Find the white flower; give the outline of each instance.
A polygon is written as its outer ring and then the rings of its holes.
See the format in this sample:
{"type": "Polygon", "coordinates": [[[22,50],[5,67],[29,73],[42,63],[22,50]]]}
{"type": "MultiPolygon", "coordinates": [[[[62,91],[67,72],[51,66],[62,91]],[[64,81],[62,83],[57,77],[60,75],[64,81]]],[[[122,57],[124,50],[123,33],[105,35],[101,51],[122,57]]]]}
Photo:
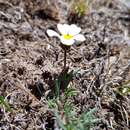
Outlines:
{"type": "Polygon", "coordinates": [[[79,34],[81,30],[81,28],[76,26],[75,24],[70,25],[64,24],[58,24],[57,27],[60,33],[59,35],[57,32],[56,32],[50,29],[47,30],[47,34],[51,37],[56,36],[54,37],[58,37],[61,41],[61,43],[65,45],[70,46],[76,42],[74,41],[82,41],[80,42],[85,41],[85,37],[81,34],[79,34]]]}

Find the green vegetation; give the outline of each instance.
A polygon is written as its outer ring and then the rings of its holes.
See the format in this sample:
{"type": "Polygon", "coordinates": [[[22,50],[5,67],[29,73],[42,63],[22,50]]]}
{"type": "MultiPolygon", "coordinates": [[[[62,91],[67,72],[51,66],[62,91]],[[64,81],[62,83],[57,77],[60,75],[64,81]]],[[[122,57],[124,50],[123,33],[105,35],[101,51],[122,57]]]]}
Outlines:
{"type": "Polygon", "coordinates": [[[74,72],[73,70],[69,72],[68,73],[68,69],[65,70],[64,69],[56,79],[55,82],[55,96],[56,98],[59,97],[60,93],[60,91],[64,92],[66,89],[68,92],[68,88],[67,90],[69,84],[72,80],[72,79],[75,75],[75,74],[79,72],[77,71],[74,72]]]}
{"type": "Polygon", "coordinates": [[[61,120],[56,112],[55,113],[58,123],[59,126],[64,130],[78,130],[76,129],[81,130],[90,130],[90,128],[92,128],[96,122],[100,121],[99,119],[95,119],[94,115],[93,114],[95,111],[95,109],[89,110],[91,111],[87,112],[82,113],[78,118],[75,114],[77,113],[75,113],[71,110],[68,109],[68,106],[67,108],[67,113],[65,113],[65,115],[67,118],[67,122],[65,123],[61,120]]]}
{"type": "Polygon", "coordinates": [[[73,13],[74,14],[78,16],[79,18],[84,16],[89,7],[91,2],[93,1],[91,0],[73,0],[72,4],[71,9],[73,13]]]}
{"type": "Polygon", "coordinates": [[[130,81],[126,81],[128,82],[125,82],[122,86],[118,87],[115,88],[115,92],[122,96],[130,95],[130,81]]]}
{"type": "Polygon", "coordinates": [[[6,111],[11,111],[11,109],[8,103],[6,102],[5,101],[4,97],[2,96],[0,96],[0,105],[4,107],[6,111]]]}
{"type": "Polygon", "coordinates": [[[63,129],[61,130],[90,130],[90,128],[92,128],[96,122],[100,121],[100,119],[96,119],[94,115],[94,113],[96,110],[97,109],[92,109],[88,111],[84,112],[80,115],[76,112],[76,109],[73,103],[73,97],[76,96],[77,92],[77,91],[67,84],[66,88],[63,95],[60,95],[53,99],[48,100],[48,104],[49,108],[53,111],[57,121],[59,127],[63,129]]]}

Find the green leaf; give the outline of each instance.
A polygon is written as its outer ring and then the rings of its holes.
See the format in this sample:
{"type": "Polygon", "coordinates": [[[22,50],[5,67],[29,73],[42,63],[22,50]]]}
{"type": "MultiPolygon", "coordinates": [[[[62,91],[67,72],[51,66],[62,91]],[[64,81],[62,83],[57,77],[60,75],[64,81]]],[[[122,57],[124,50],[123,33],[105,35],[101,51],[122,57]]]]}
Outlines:
{"type": "Polygon", "coordinates": [[[65,91],[65,97],[71,97],[76,95],[77,91],[75,89],[68,87],[65,91]]]}
{"type": "Polygon", "coordinates": [[[57,79],[55,81],[55,98],[59,97],[60,93],[60,89],[61,81],[57,79]]]}
{"type": "Polygon", "coordinates": [[[0,104],[4,106],[7,112],[8,111],[12,111],[8,103],[6,102],[5,101],[3,96],[0,96],[0,104]]]}
{"type": "Polygon", "coordinates": [[[118,88],[117,87],[115,91],[120,95],[123,96],[125,96],[130,94],[130,86],[128,85],[124,85],[118,88]]]}
{"type": "Polygon", "coordinates": [[[56,98],[59,97],[60,93],[60,90],[62,90],[62,92],[66,90],[69,84],[72,80],[75,74],[78,74],[76,73],[80,70],[74,72],[73,70],[69,72],[67,71],[69,70],[63,70],[60,74],[55,80],[55,96],[56,98]]]}
{"type": "Polygon", "coordinates": [[[49,99],[47,103],[48,103],[49,108],[56,108],[56,99],[49,99]]]}
{"type": "Polygon", "coordinates": [[[57,112],[55,110],[54,112],[55,116],[57,119],[58,124],[63,130],[67,130],[67,129],[62,121],[59,116],[57,112]]]}

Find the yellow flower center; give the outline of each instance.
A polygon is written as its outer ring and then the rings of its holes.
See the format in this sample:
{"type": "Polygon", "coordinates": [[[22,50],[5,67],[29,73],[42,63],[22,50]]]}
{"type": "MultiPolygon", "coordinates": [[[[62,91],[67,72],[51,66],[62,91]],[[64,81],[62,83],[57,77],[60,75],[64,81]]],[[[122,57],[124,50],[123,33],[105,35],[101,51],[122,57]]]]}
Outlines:
{"type": "Polygon", "coordinates": [[[73,37],[72,35],[68,34],[64,34],[63,37],[64,39],[69,40],[73,37]]]}

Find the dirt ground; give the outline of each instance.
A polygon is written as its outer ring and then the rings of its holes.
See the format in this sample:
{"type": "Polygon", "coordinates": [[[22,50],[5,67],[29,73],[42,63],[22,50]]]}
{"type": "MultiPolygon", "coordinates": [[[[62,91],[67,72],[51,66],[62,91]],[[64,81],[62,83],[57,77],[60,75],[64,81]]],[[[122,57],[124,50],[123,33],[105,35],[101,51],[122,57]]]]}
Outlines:
{"type": "Polygon", "coordinates": [[[56,30],[57,23],[67,23],[71,24],[74,23],[82,28],[82,32],[87,40],[82,43],[73,45],[70,51],[67,55],[67,66],[69,66],[69,70],[79,70],[77,74],[73,77],[71,84],[77,91],[77,95],[72,99],[77,112],[79,114],[86,110],[97,108],[95,116],[101,120],[91,130],[130,130],[130,93],[123,95],[118,93],[120,88],[123,89],[124,85],[130,88],[130,30],[130,13],[122,3],[118,0],[94,0],[91,6],[87,11],[85,16],[79,19],[70,14],[70,1],[60,0],[5,0],[0,0],[0,95],[3,96],[8,103],[12,110],[13,111],[5,111],[4,107],[0,105],[0,130],[61,130],[54,127],[55,123],[49,109],[47,102],[47,97],[51,97],[50,94],[54,89],[53,81],[55,75],[57,75],[63,70],[63,52],[60,46],[60,41],[56,38],[51,38],[47,36],[46,31],[49,28],[56,30]]]}

